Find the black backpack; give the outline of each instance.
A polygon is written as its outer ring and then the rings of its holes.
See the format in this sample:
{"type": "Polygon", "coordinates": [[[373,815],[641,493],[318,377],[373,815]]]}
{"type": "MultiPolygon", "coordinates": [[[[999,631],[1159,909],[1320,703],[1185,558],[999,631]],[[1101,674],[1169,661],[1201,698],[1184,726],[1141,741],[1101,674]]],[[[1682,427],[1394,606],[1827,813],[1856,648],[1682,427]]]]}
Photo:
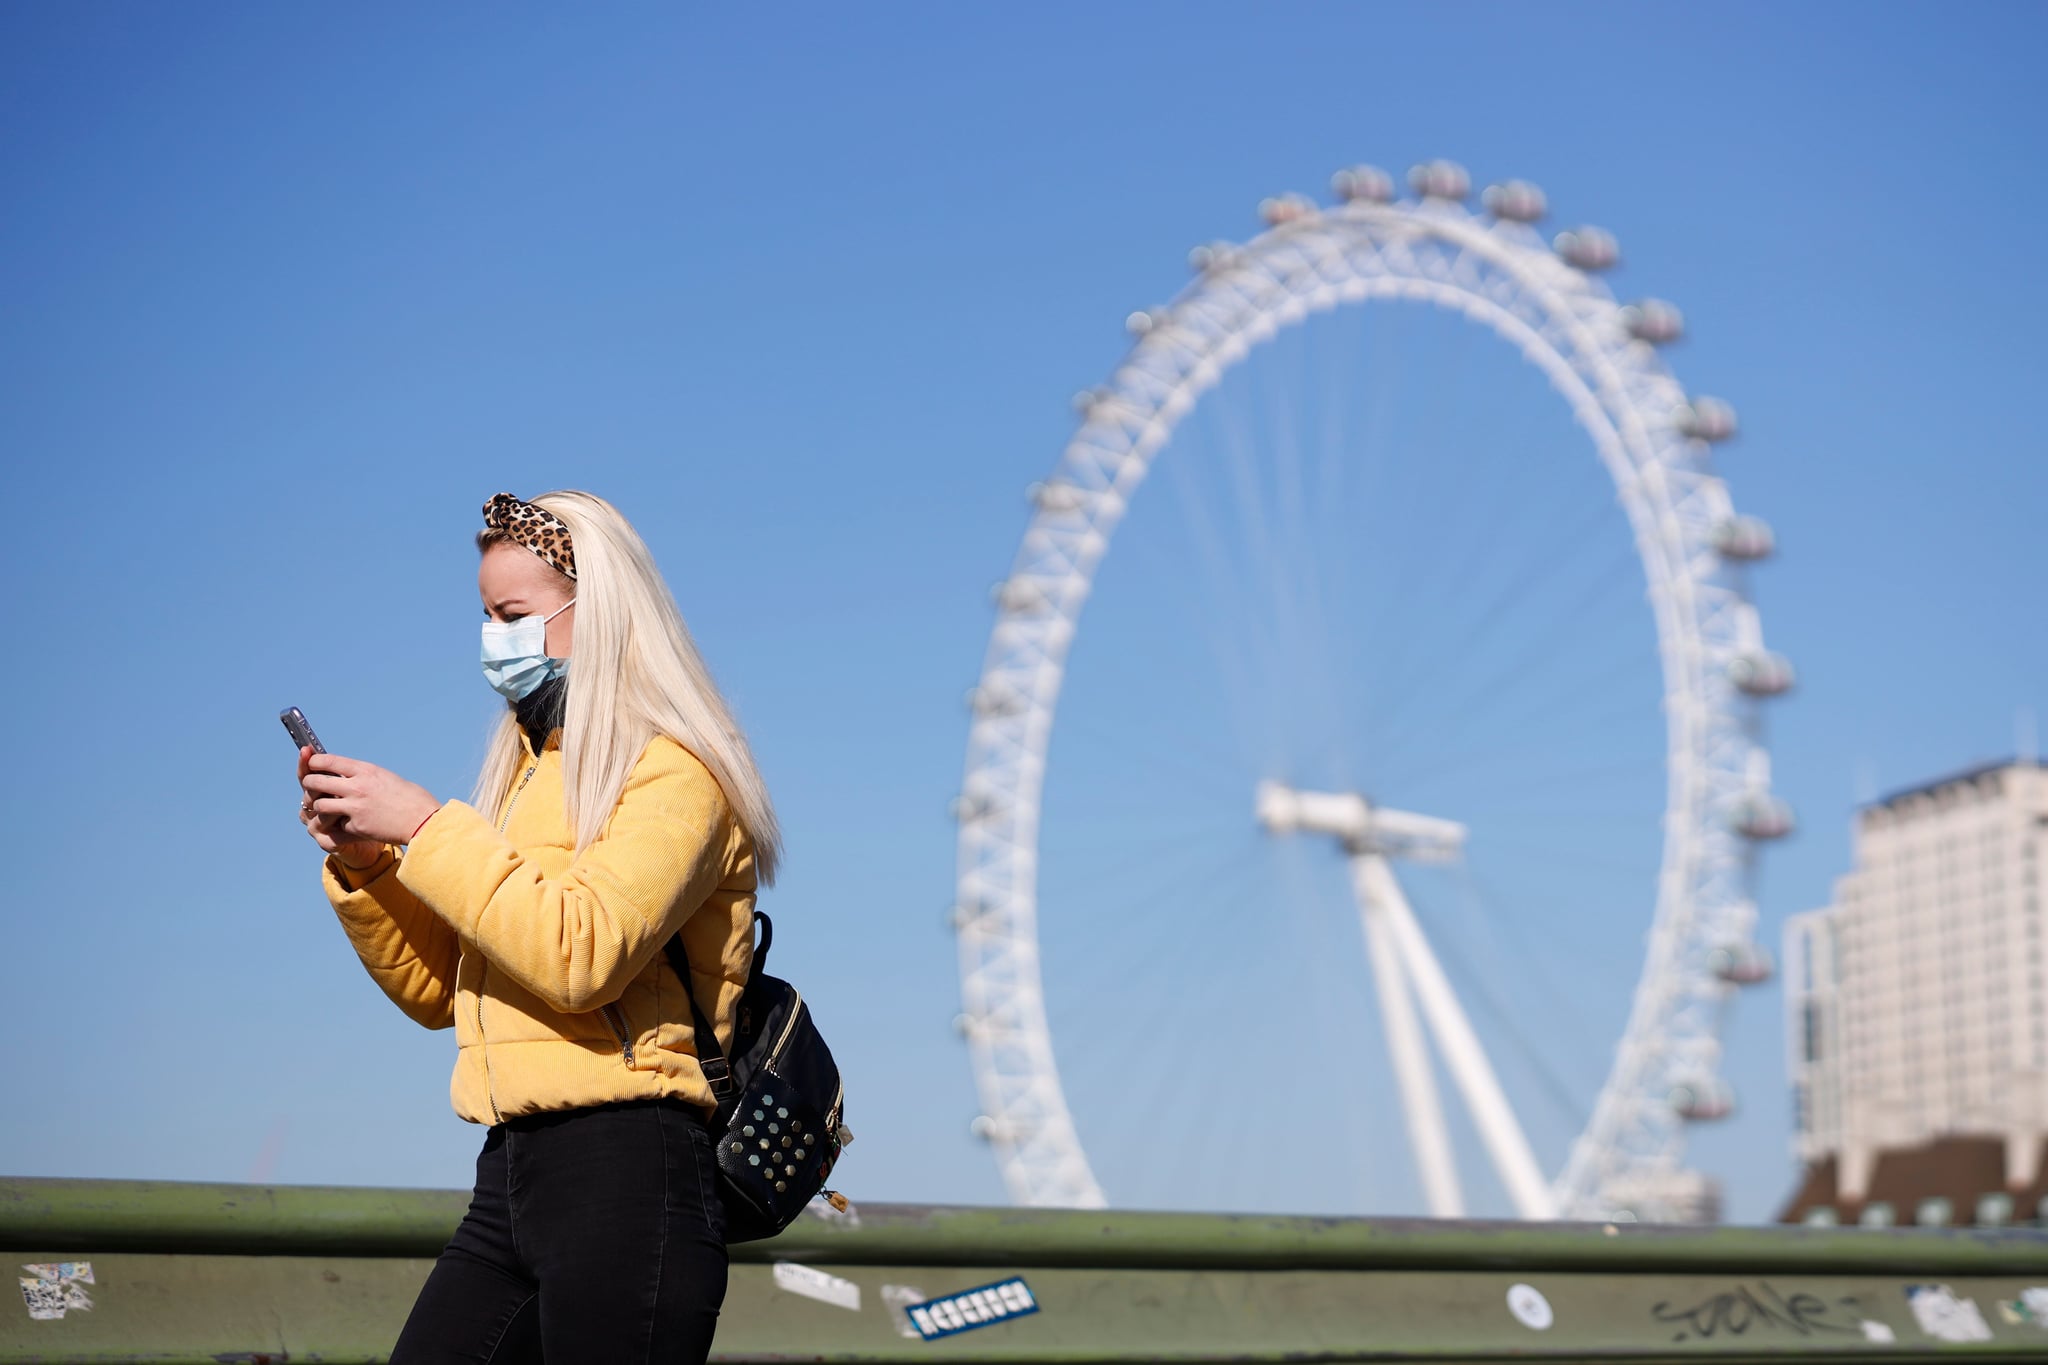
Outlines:
{"type": "Polygon", "coordinates": [[[773,1237],[793,1221],[813,1198],[821,1194],[843,1212],[846,1199],[824,1187],[843,1147],[854,1138],[843,1122],[843,1090],[838,1069],[796,988],[764,971],[773,936],[772,920],[757,910],[760,937],[737,1010],[730,1055],[722,1049],[711,1024],[695,1000],[689,963],[679,932],[664,949],[690,1000],[700,1065],[718,1103],[710,1123],[726,1216],[726,1242],[732,1244],[773,1237]]]}

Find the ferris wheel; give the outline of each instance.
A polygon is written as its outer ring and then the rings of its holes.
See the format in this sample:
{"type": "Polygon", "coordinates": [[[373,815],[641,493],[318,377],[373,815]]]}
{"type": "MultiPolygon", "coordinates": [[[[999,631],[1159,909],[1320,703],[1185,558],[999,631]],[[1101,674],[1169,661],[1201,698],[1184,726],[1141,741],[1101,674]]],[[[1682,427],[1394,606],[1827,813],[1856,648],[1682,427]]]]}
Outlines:
{"type": "MultiPolygon", "coordinates": [[[[1055,1056],[1041,929],[1061,912],[1040,894],[1050,863],[1040,840],[1055,718],[1084,606],[1097,591],[1111,542],[1155,466],[1171,466],[1177,432],[1232,373],[1318,319],[1399,304],[1505,340],[1576,421],[1575,449],[1589,444],[1622,515],[1615,529],[1654,622],[1654,668],[1637,699],[1655,716],[1655,817],[1647,826],[1632,940],[1647,945],[1598,1089],[1547,1177],[1510,1094],[1407,889],[1424,867],[1459,863],[1490,831],[1458,810],[1395,808],[1398,791],[1313,786],[1276,771],[1248,773],[1234,815],[1266,842],[1315,840],[1337,854],[1362,932],[1379,1029],[1417,1178],[1430,1214],[1458,1217],[1467,1207],[1436,1082],[1440,1063],[1518,1217],[1681,1219],[1699,1216],[1703,1179],[1684,1164],[1688,1128],[1730,1112],[1718,1033],[1729,998],[1770,975],[1770,959],[1755,943],[1754,865],[1759,846],[1792,830],[1791,810],[1772,792],[1760,708],[1794,683],[1789,663],[1765,647],[1746,568],[1774,552],[1770,528],[1735,511],[1712,454],[1737,428],[1726,403],[1685,394],[1661,354],[1684,330],[1678,309],[1655,299],[1621,304],[1601,278],[1620,260],[1614,238],[1593,227],[1542,236],[1546,196],[1523,181],[1491,185],[1472,208],[1467,172],[1441,160],[1413,168],[1405,198],[1387,173],[1365,166],[1338,173],[1328,206],[1291,194],[1261,204],[1264,231],[1246,243],[1200,246],[1189,258],[1196,278],[1168,305],[1130,315],[1131,347],[1105,383],[1077,399],[1081,420],[1052,474],[1030,490],[1033,510],[1011,570],[994,592],[997,613],[972,709],[958,820],[957,933],[966,1039],[983,1108],[974,1130],[991,1145],[1012,1199],[1024,1205],[1099,1207],[1108,1202],[1055,1056]]],[[[1289,663],[1258,709],[1268,719],[1310,709],[1296,694],[1329,684],[1308,664],[1289,663]]],[[[1474,620],[1506,621],[1513,584],[1474,620]]],[[[1256,618],[1290,610],[1291,589],[1281,588],[1256,618]]],[[[1194,670],[1179,669],[1156,687],[1199,686],[1194,670]]],[[[1332,364],[1316,382],[1346,388],[1350,371],[1332,364]]],[[[1281,438],[1253,427],[1240,453],[1281,438]]],[[[1404,600],[1433,602],[1441,573],[1404,600]]],[[[1481,556],[1494,538],[1484,526],[1470,538],[1481,556]]]]}

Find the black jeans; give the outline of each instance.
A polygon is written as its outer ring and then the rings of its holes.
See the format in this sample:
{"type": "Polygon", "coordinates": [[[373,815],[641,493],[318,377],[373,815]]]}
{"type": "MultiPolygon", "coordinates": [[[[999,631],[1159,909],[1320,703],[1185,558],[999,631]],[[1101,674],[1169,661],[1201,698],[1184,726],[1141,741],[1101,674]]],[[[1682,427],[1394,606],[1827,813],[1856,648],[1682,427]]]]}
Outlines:
{"type": "Polygon", "coordinates": [[[704,1362],[728,1282],[723,1213],[708,1132],[696,1110],[678,1102],[649,1100],[516,1118],[490,1128],[478,1161],[476,1186],[467,1214],[435,1264],[394,1349],[391,1365],[441,1365],[445,1362],[626,1365],[630,1362],[704,1362]]]}

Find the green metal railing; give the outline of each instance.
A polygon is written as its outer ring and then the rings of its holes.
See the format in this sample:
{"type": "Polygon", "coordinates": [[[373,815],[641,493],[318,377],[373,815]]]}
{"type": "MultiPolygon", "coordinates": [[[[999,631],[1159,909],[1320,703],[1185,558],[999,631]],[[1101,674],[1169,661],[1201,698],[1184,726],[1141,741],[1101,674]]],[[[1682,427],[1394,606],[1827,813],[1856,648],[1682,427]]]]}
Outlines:
{"type": "MultiPolygon", "coordinates": [[[[1954,1353],[2048,1358],[2048,1235],[2036,1230],[1699,1229],[862,1205],[849,1218],[807,1218],[775,1241],[738,1248],[717,1348],[724,1359],[1075,1361],[1144,1360],[1672,1360],[1704,1355],[1918,1359],[1954,1353]],[[1039,1310],[924,1341],[905,1306],[1019,1276],[1039,1310]]],[[[383,1359],[435,1254],[461,1215],[467,1196],[445,1191],[0,1179],[0,1247],[31,1284],[0,1310],[0,1361],[368,1362],[383,1359]],[[30,1318],[30,1298],[50,1316],[30,1318]]]]}

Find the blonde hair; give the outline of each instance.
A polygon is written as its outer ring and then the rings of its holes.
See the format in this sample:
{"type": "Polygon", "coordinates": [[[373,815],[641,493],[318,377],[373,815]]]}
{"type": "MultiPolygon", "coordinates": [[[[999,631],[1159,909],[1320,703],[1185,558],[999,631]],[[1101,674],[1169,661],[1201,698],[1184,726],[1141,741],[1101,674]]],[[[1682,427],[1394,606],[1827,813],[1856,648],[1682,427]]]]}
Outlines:
{"type": "MultiPolygon", "coordinates": [[[[529,500],[561,520],[570,533],[576,571],[572,663],[567,675],[562,741],[565,803],[579,852],[600,836],[641,753],[655,736],[665,736],[691,751],[716,778],[737,820],[754,842],[758,880],[772,885],[782,852],[779,823],[748,744],[704,663],[644,541],[620,512],[598,496],[578,491],[557,491],[529,500]]],[[[474,804],[486,813],[498,809],[517,777],[524,752],[516,717],[509,709],[493,735],[475,787],[474,804]]],[[[486,530],[477,537],[480,550],[500,542],[518,544],[502,531],[486,530]]]]}

